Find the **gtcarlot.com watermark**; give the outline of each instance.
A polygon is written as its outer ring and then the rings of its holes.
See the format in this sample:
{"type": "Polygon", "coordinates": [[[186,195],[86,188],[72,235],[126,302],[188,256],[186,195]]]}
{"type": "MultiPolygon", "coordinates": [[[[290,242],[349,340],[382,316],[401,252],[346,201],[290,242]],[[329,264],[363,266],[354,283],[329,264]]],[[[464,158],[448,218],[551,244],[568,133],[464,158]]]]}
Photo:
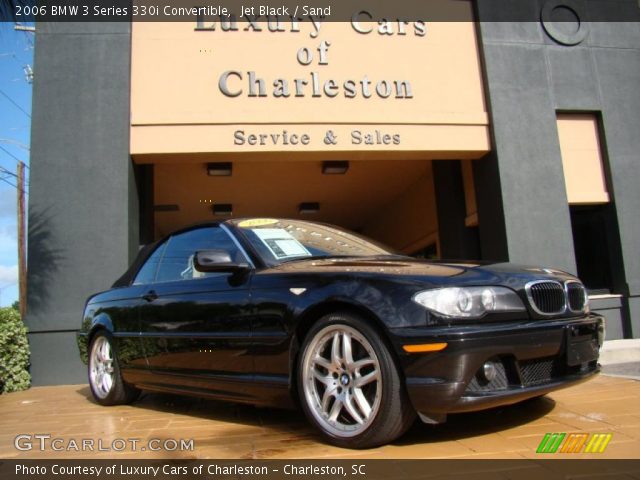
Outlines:
{"type": "Polygon", "coordinates": [[[21,451],[62,451],[85,452],[158,451],[193,451],[195,447],[193,439],[149,438],[151,439],[131,438],[96,439],[92,438],[67,438],[55,437],[50,434],[18,434],[14,440],[14,447],[21,451]]]}

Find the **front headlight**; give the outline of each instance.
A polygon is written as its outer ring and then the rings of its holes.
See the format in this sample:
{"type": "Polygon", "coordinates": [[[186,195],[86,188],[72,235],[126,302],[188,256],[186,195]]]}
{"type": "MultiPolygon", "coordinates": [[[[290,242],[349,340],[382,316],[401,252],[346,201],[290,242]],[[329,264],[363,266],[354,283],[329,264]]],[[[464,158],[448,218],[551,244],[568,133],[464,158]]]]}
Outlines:
{"type": "Polygon", "coordinates": [[[420,292],[414,295],[413,301],[442,316],[448,317],[471,318],[479,318],[490,312],[511,312],[526,311],[523,303],[515,292],[505,287],[453,287],[436,289],[420,292]]]}

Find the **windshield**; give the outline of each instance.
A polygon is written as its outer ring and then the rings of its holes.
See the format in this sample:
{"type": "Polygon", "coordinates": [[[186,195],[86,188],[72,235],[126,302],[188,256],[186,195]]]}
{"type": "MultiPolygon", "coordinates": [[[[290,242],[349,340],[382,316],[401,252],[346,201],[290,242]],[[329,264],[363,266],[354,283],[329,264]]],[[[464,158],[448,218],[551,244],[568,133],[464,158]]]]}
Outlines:
{"type": "Polygon", "coordinates": [[[250,219],[246,220],[234,220],[229,222],[239,229],[242,234],[259,254],[267,265],[274,265],[290,261],[308,258],[353,257],[389,255],[397,255],[393,250],[352,233],[327,225],[296,220],[260,219],[250,219]]]}

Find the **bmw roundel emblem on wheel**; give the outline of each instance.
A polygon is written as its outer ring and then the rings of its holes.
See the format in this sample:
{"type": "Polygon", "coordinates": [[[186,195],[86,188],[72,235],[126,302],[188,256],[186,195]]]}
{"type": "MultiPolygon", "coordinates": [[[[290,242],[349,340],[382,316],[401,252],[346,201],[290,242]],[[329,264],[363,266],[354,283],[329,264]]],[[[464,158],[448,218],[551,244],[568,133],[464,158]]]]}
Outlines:
{"type": "Polygon", "coordinates": [[[314,334],[304,351],[301,373],[303,378],[304,399],[314,417],[324,429],[337,436],[354,436],[365,431],[376,417],[380,404],[382,381],[378,359],[369,342],[356,330],[346,324],[334,324],[326,327],[314,334]]]}
{"type": "Polygon", "coordinates": [[[143,248],[127,272],[110,289],[88,298],[79,335],[81,352],[86,352],[89,383],[95,401],[105,406],[133,402],[141,390],[193,395],[274,407],[300,408],[325,441],[347,448],[368,448],[395,441],[419,418],[425,423],[445,422],[447,414],[485,409],[518,402],[587,380],[599,372],[598,356],[605,334],[603,317],[590,311],[586,289],[576,277],[558,270],[516,266],[506,263],[443,262],[415,259],[334,226],[292,219],[252,218],[209,223],[179,230],[143,248]]]}
{"type": "Polygon", "coordinates": [[[353,315],[337,313],[329,315],[321,319],[307,335],[299,368],[302,401],[305,412],[311,421],[334,443],[355,448],[372,446],[390,441],[403,433],[415,417],[415,413],[404,397],[394,362],[390,360],[391,354],[381,341],[378,333],[364,321],[353,315]],[[396,421],[403,418],[403,422],[396,421]]]}

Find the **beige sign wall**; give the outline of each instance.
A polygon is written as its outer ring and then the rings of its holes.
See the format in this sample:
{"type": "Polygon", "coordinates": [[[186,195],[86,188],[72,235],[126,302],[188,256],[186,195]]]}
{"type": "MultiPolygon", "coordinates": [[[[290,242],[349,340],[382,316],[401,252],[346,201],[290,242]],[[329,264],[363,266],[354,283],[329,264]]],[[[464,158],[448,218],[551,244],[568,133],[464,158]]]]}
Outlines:
{"type": "Polygon", "coordinates": [[[131,151],[133,155],[218,152],[243,153],[286,151],[299,152],[328,151],[378,152],[383,151],[425,151],[425,158],[438,156],[437,152],[459,152],[458,158],[476,158],[489,150],[488,119],[484,99],[474,23],[393,22],[380,24],[370,21],[368,14],[360,13],[352,22],[298,23],[222,24],[206,18],[201,23],[134,23],[132,37],[131,151]]]}

